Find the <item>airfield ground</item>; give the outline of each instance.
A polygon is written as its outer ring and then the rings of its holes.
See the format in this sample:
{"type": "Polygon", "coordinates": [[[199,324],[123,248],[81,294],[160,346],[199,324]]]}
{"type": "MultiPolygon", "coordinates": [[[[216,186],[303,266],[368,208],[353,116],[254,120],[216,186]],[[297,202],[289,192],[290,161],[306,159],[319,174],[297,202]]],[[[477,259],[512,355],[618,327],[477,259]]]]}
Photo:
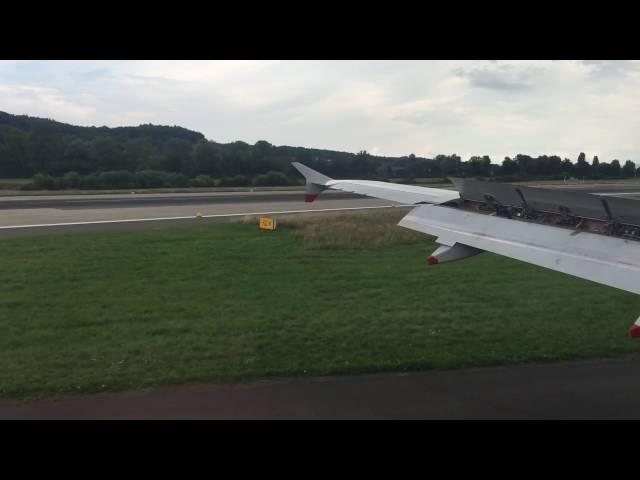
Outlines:
{"type": "Polygon", "coordinates": [[[258,231],[255,222],[71,235],[56,235],[0,240],[0,319],[0,397],[44,396],[64,392],[99,392],[196,381],[217,382],[244,381],[257,378],[443,369],[624,356],[638,351],[638,345],[625,332],[640,310],[640,300],[634,295],[487,253],[459,262],[428,268],[423,260],[436,246],[429,238],[394,226],[404,211],[398,209],[372,214],[323,214],[322,218],[283,219],[277,231],[258,231]]]}

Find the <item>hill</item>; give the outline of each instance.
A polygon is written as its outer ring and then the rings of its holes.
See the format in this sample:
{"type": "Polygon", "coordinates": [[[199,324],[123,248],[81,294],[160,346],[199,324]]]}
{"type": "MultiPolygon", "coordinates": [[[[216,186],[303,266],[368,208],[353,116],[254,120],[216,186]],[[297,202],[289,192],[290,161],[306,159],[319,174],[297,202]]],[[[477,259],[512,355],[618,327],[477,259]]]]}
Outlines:
{"type": "Polygon", "coordinates": [[[507,156],[501,164],[492,163],[488,156],[474,156],[465,162],[457,155],[439,155],[432,159],[410,155],[402,157],[383,157],[371,155],[365,151],[355,153],[287,146],[275,146],[262,139],[253,145],[240,141],[225,144],[206,139],[202,133],[180,127],[147,124],[134,127],[85,127],[66,124],[54,120],[0,112],[0,178],[34,178],[25,188],[135,188],[174,186],[202,186],[283,185],[300,182],[299,176],[291,166],[292,161],[302,162],[330,176],[379,179],[398,178],[408,181],[418,178],[441,178],[447,176],[470,176],[507,179],[560,178],[574,175],[593,178],[618,178],[635,176],[635,163],[628,161],[623,168],[619,161],[599,162],[596,156],[591,166],[580,153],[577,164],[554,155],[534,157],[518,154],[512,159],[507,156]]]}

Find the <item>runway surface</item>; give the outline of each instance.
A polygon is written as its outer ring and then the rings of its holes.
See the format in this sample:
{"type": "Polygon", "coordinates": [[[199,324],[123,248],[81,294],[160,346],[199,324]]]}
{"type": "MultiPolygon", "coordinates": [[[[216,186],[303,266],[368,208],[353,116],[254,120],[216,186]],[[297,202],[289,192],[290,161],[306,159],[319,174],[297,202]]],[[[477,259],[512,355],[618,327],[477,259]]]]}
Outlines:
{"type": "Polygon", "coordinates": [[[18,199],[11,197],[0,198],[0,238],[65,233],[77,233],[136,229],[235,221],[239,218],[264,214],[288,214],[294,212],[315,212],[380,207],[390,207],[398,203],[337,192],[326,192],[313,203],[304,203],[304,192],[254,192],[191,194],[118,194],[112,195],[27,197],[18,199]]]}
{"type": "Polygon", "coordinates": [[[640,357],[630,359],[446,371],[436,371],[404,374],[392,373],[370,375],[273,380],[242,384],[193,384],[127,392],[72,396],[55,399],[24,402],[0,400],[0,419],[640,419],[640,357]]]}
{"type": "MultiPolygon", "coordinates": [[[[110,209],[140,207],[151,207],[193,205],[240,204],[252,203],[299,202],[303,201],[304,191],[265,191],[263,192],[229,192],[197,193],[151,193],[71,195],[25,196],[0,197],[0,210],[50,208],[71,210],[84,209],[110,209]]],[[[365,198],[359,195],[333,191],[335,192],[324,192],[335,200],[365,198]]]]}
{"type": "Polygon", "coordinates": [[[609,183],[603,184],[590,184],[581,184],[567,185],[563,184],[553,185],[539,185],[531,184],[532,187],[557,189],[569,191],[576,191],[611,196],[622,196],[632,198],[640,198],[640,184],[630,184],[626,183],[614,184],[609,183]]]}
{"type": "MultiPolygon", "coordinates": [[[[303,203],[303,191],[281,191],[192,193],[130,193],[124,194],[17,196],[0,197],[0,238],[58,233],[74,233],[129,229],[152,228],[169,225],[188,225],[196,222],[205,223],[233,221],[235,216],[263,214],[273,214],[296,211],[313,211],[391,206],[397,203],[340,192],[326,191],[314,203],[303,203]],[[199,213],[205,218],[195,219],[199,213]]],[[[634,198],[640,198],[640,185],[603,183],[597,184],[548,185],[543,187],[634,198]]]]}

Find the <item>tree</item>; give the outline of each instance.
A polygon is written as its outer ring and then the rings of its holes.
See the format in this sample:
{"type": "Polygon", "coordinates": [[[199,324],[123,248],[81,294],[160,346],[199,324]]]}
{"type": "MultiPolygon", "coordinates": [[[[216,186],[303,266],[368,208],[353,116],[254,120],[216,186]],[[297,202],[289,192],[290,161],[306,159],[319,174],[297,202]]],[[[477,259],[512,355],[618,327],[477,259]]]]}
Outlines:
{"type": "Polygon", "coordinates": [[[268,157],[273,149],[273,145],[268,142],[264,140],[260,140],[256,142],[253,148],[253,152],[256,157],[268,157]]]}
{"type": "Polygon", "coordinates": [[[0,177],[9,178],[14,178],[30,176],[35,173],[27,164],[27,134],[11,127],[4,136],[4,142],[0,144],[0,177]]]}
{"type": "Polygon", "coordinates": [[[549,157],[548,156],[546,165],[547,171],[545,174],[556,175],[561,174],[563,171],[562,159],[559,156],[553,155],[549,157]]]}
{"type": "Polygon", "coordinates": [[[574,166],[570,159],[566,158],[562,161],[561,168],[562,166],[562,173],[565,177],[569,177],[573,175],[574,171],[574,166]]]}
{"type": "Polygon", "coordinates": [[[535,169],[534,160],[531,156],[522,154],[517,154],[514,160],[518,166],[519,173],[523,178],[534,173],[535,169]]]}
{"type": "MultiPolygon", "coordinates": [[[[401,176],[405,176],[409,179],[415,179],[415,178],[427,176],[426,159],[421,159],[415,156],[415,154],[411,154],[407,157],[402,157],[395,162],[400,168],[398,172],[401,176]]],[[[374,164],[373,160],[371,163],[374,164]]]]}
{"type": "Polygon", "coordinates": [[[83,140],[75,139],[68,143],[64,152],[64,158],[67,168],[64,170],[71,171],[76,171],[81,174],[86,174],[96,170],[96,168],[90,153],[89,143],[83,140]]]}
{"type": "Polygon", "coordinates": [[[192,153],[192,145],[186,140],[178,138],[172,138],[167,143],[165,156],[163,164],[166,171],[176,173],[180,173],[185,166],[189,164],[189,158],[192,153]]]}
{"type": "Polygon", "coordinates": [[[290,184],[289,179],[281,172],[271,171],[266,174],[259,175],[254,179],[253,184],[257,186],[285,186],[290,184]]]}
{"type": "Polygon", "coordinates": [[[90,158],[93,164],[93,171],[100,170],[105,171],[114,170],[118,170],[126,168],[126,162],[123,153],[122,144],[117,140],[111,136],[101,136],[93,140],[89,145],[89,150],[90,158]]]}
{"type": "Polygon", "coordinates": [[[599,165],[600,163],[597,155],[593,157],[593,158],[590,171],[592,176],[596,176],[600,173],[599,170],[599,165]]]}
{"type": "Polygon", "coordinates": [[[486,155],[482,157],[478,156],[474,156],[469,159],[466,166],[466,174],[473,176],[489,176],[491,172],[491,162],[489,157],[486,155]]]}
{"type": "Polygon", "coordinates": [[[518,166],[517,162],[516,162],[509,157],[505,157],[502,163],[502,173],[505,175],[512,175],[517,173],[518,171],[518,166]]]}
{"type": "Polygon", "coordinates": [[[150,161],[153,151],[153,145],[145,138],[136,138],[128,140],[124,143],[123,154],[125,158],[125,164],[127,169],[133,171],[139,169],[150,167],[150,161]]]}
{"type": "Polygon", "coordinates": [[[619,177],[620,176],[622,172],[621,167],[619,160],[615,159],[611,163],[610,167],[611,175],[615,177],[619,177]]]}
{"type": "Polygon", "coordinates": [[[444,175],[458,175],[462,174],[462,165],[461,158],[455,154],[451,155],[440,155],[436,156],[434,160],[436,161],[439,168],[444,175]]]}
{"type": "Polygon", "coordinates": [[[198,175],[192,180],[191,181],[191,186],[196,187],[211,187],[215,186],[215,182],[213,178],[207,175],[198,175]]]}
{"type": "Polygon", "coordinates": [[[63,180],[66,188],[71,188],[76,189],[81,188],[81,176],[78,172],[70,171],[63,176],[63,180]]]}
{"type": "Polygon", "coordinates": [[[207,141],[203,141],[196,144],[194,148],[193,157],[195,165],[195,169],[197,173],[216,177],[221,174],[220,161],[221,163],[221,157],[219,152],[212,142],[207,141]]]}
{"type": "Polygon", "coordinates": [[[589,172],[589,165],[586,161],[586,156],[584,152],[581,152],[578,157],[577,163],[574,168],[576,175],[580,177],[586,177],[589,172]]]}
{"type": "Polygon", "coordinates": [[[622,169],[622,173],[625,178],[636,176],[635,175],[636,170],[635,163],[629,160],[627,160],[624,165],[622,169]]]}
{"type": "Polygon", "coordinates": [[[351,172],[354,176],[359,177],[364,176],[368,173],[373,171],[372,167],[371,158],[370,154],[366,150],[362,150],[355,156],[352,162],[351,167],[351,172]]]}

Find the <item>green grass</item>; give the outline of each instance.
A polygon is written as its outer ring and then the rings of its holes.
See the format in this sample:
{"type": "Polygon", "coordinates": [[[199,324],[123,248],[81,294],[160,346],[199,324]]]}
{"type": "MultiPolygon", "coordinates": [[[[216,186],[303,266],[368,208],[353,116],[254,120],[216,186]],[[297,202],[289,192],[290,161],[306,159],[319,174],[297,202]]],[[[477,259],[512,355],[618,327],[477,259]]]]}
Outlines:
{"type": "Polygon", "coordinates": [[[0,240],[0,397],[35,396],[61,392],[114,390],[188,381],[234,381],[260,377],[465,367],[617,356],[639,351],[640,345],[629,338],[626,331],[640,310],[640,300],[637,296],[490,254],[429,268],[423,260],[436,247],[430,239],[391,225],[402,211],[383,215],[351,216],[351,231],[344,221],[317,217],[325,226],[320,234],[315,222],[281,221],[283,228],[275,232],[259,231],[254,224],[207,225],[138,231],[0,240]],[[361,234],[373,225],[376,236],[361,234]],[[400,238],[390,231],[402,231],[400,238]]]}

